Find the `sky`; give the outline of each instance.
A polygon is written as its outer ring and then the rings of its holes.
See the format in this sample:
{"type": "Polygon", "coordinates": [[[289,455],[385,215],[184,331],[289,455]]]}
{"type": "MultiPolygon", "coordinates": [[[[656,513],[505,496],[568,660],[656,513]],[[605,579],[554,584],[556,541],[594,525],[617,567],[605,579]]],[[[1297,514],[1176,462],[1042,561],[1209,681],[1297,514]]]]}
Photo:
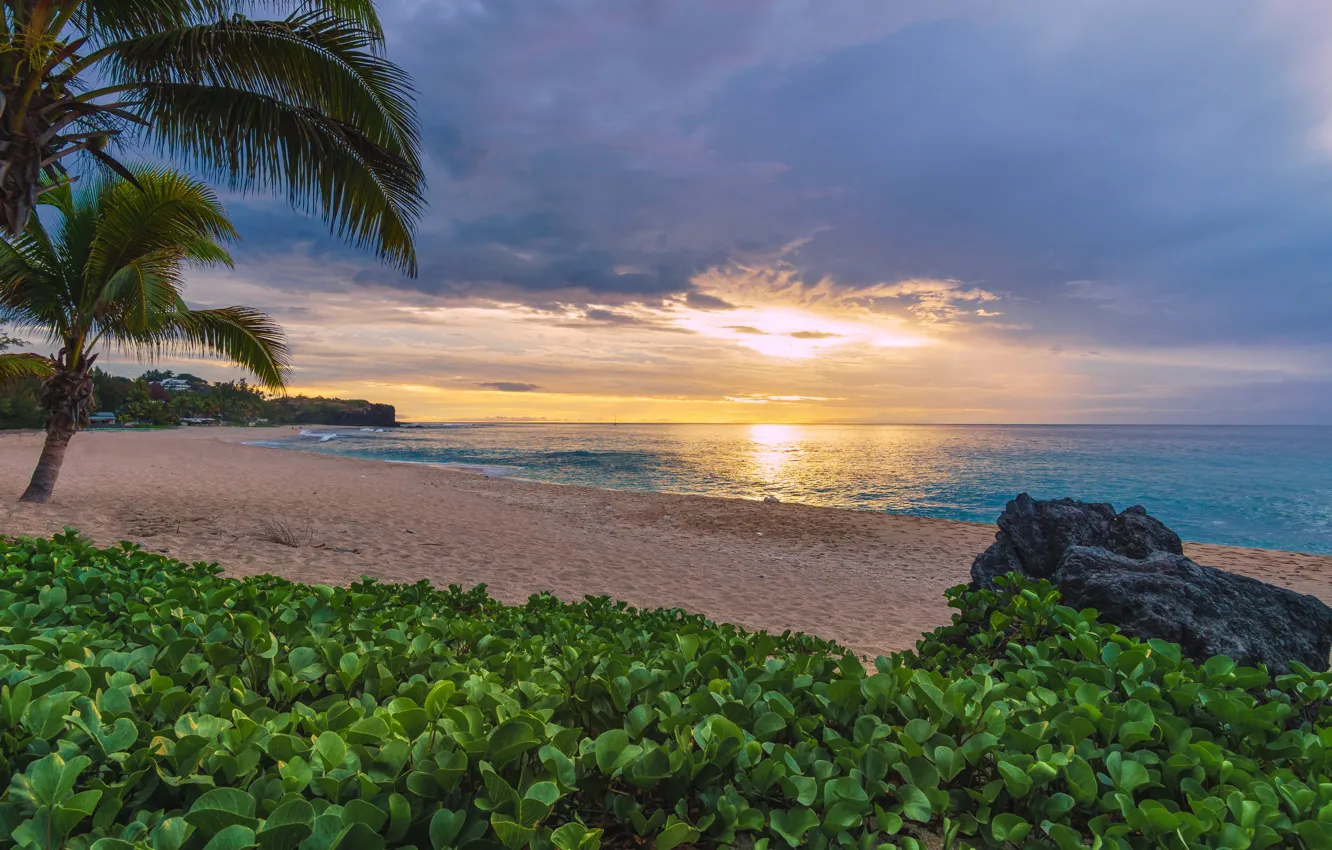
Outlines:
{"type": "MultiPolygon", "coordinates": [[[[199,307],[242,303],[270,311],[286,325],[294,348],[293,390],[394,403],[402,419],[437,421],[492,419],[748,422],[1332,423],[1332,5],[1318,0],[620,0],[388,0],[382,5],[391,55],[415,77],[431,203],[419,230],[420,275],[411,280],[329,239],[325,226],[266,196],[228,199],[242,236],[235,272],[196,273],[186,296],[199,307]]],[[[236,376],[234,366],[176,361],[174,365],[217,379],[236,376]]]]}

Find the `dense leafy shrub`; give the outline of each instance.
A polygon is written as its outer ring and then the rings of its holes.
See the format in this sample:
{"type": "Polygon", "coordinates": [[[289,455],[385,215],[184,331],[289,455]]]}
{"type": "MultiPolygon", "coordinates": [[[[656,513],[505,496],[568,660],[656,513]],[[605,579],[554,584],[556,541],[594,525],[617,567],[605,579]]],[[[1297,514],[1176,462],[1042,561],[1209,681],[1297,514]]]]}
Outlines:
{"type": "Polygon", "coordinates": [[[1197,668],[1168,643],[1130,641],[1085,613],[1062,607],[1049,585],[1023,585],[998,593],[950,591],[955,623],[924,638],[917,653],[879,659],[871,670],[832,644],[804,636],[752,634],[677,611],[637,611],[603,598],[568,605],[546,595],[509,608],[476,591],[363,582],[348,588],[311,587],[271,577],[228,579],[213,565],[186,565],[130,547],[100,550],[70,534],[50,540],[0,541],[0,805],[0,846],[185,849],[379,848],[804,847],[1332,847],[1332,803],[1326,699],[1332,676],[1302,671],[1276,680],[1218,657],[1197,668]]]}

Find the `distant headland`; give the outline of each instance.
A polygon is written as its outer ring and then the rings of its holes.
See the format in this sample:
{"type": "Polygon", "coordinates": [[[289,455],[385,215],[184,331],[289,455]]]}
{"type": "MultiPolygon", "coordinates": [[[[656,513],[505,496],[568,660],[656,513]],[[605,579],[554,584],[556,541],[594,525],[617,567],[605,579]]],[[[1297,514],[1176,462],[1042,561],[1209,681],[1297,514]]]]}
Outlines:
{"type": "MultiPolygon", "coordinates": [[[[282,396],[266,393],[244,381],[210,382],[192,374],[152,369],[133,379],[94,370],[92,427],[203,425],[225,424],[263,426],[296,425],[330,425],[348,427],[398,427],[395,406],[361,399],[346,399],[304,395],[282,396]]],[[[35,379],[14,382],[0,390],[0,429],[44,428],[44,415],[40,402],[41,381],[35,379]]]]}

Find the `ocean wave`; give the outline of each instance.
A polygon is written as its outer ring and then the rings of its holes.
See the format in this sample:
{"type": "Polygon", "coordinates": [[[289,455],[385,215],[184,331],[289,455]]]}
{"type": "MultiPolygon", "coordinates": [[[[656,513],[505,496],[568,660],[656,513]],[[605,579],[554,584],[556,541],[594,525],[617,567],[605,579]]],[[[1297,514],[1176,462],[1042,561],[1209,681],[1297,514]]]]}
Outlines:
{"type": "Polygon", "coordinates": [[[335,432],[322,432],[303,429],[298,432],[300,437],[316,438],[320,443],[328,442],[343,435],[335,432]]]}
{"type": "Polygon", "coordinates": [[[468,471],[475,471],[487,477],[506,477],[522,470],[524,467],[518,466],[483,464],[460,462],[441,462],[406,460],[386,460],[385,462],[397,464],[418,465],[447,468],[468,471]]]}

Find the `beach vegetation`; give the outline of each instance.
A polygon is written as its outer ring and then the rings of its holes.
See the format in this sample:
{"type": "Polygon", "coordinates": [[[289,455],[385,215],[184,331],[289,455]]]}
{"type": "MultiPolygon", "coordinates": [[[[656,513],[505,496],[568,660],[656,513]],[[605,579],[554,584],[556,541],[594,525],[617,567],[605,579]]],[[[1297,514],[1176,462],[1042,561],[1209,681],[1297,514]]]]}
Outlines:
{"type": "Polygon", "coordinates": [[[144,142],[236,190],[277,190],[299,209],[320,215],[337,234],[411,273],[416,267],[412,230],[423,206],[423,177],[419,159],[419,132],[408,76],[383,55],[384,36],[376,10],[370,0],[284,0],[263,4],[182,0],[46,0],[7,3],[0,7],[0,231],[16,237],[26,233],[41,195],[65,187],[80,176],[70,172],[75,154],[84,160],[83,176],[116,173],[132,184],[139,177],[117,158],[125,143],[144,142]],[[249,17],[259,9],[281,16],[270,21],[249,17]]]}
{"type": "MultiPolygon", "coordinates": [[[[326,398],[270,392],[243,379],[210,382],[182,373],[181,379],[192,379],[189,391],[171,392],[151,385],[162,377],[173,377],[171,370],[153,369],[138,378],[117,377],[96,366],[89,372],[94,385],[89,409],[114,413],[123,424],[177,425],[183,417],[209,417],[225,424],[319,425],[392,427],[397,424],[394,406],[361,399],[326,398]]],[[[42,428],[46,418],[41,405],[41,378],[23,378],[0,384],[0,428],[42,428]]]]}
{"type": "Polygon", "coordinates": [[[363,581],[348,587],[309,586],[270,576],[227,578],[215,564],[184,564],[126,543],[102,550],[71,533],[0,544],[0,847],[118,850],[293,848],[735,848],[1323,848],[1332,846],[1332,675],[1301,668],[1277,677],[1218,656],[1196,664],[1171,643],[1130,639],[1089,612],[1065,608],[1050,584],[1001,579],[995,591],[952,590],[953,623],[923,637],[915,651],[869,661],[817,637],[745,631],[678,610],[638,610],[603,597],[566,603],[544,593],[511,607],[473,590],[363,581]]]}
{"type": "Polygon", "coordinates": [[[60,347],[55,357],[43,358],[50,373],[41,386],[47,440],[23,500],[45,502],[52,493],[70,438],[88,422],[95,384],[91,373],[100,351],[112,347],[150,360],[176,352],[224,357],[251,372],[267,387],[283,387],[289,354],[282,331],[270,317],[244,306],[191,310],[182,298],[187,268],[231,264],[224,244],[237,236],[214,191],[199,181],[165,169],[136,170],[133,181],[116,177],[83,183],[77,192],[65,184],[42,196],[53,212],[51,230],[40,217],[32,217],[22,235],[0,243],[0,320],[60,347]]]}
{"type": "Polygon", "coordinates": [[[291,519],[281,512],[264,518],[260,522],[260,536],[263,540],[292,548],[299,548],[312,545],[314,540],[314,532],[313,521],[307,516],[303,519],[291,519]]]}

